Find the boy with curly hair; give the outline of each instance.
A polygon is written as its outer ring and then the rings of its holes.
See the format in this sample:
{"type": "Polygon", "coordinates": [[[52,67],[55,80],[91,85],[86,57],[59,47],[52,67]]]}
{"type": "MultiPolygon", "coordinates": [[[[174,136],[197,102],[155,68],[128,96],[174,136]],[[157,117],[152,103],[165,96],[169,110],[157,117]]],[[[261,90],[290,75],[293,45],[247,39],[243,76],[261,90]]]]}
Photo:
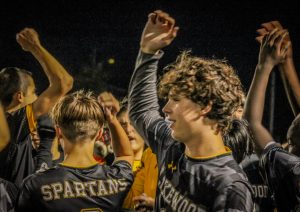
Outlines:
{"type": "Polygon", "coordinates": [[[251,188],[243,172],[231,155],[231,151],[224,145],[223,135],[229,132],[233,115],[243,101],[243,95],[241,83],[233,68],[223,61],[207,59],[192,56],[185,51],[163,76],[159,84],[159,96],[169,99],[163,109],[167,119],[160,116],[157,92],[156,90],[158,61],[163,55],[162,48],[168,46],[176,36],[179,28],[175,26],[175,20],[166,13],[159,11],[151,13],[142,35],[140,44],[141,48],[129,87],[129,112],[131,121],[157,156],[159,172],[155,211],[253,211],[253,205],[251,188]]]}

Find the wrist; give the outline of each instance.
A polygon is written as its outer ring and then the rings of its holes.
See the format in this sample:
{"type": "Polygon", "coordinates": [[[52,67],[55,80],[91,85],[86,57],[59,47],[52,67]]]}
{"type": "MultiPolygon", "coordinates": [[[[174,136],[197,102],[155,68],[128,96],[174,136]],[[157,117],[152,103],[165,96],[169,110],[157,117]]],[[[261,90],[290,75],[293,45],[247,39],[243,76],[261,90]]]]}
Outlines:
{"type": "Polygon", "coordinates": [[[256,71],[257,71],[261,73],[262,72],[266,73],[270,73],[274,67],[275,66],[271,63],[258,63],[256,67],[256,71]]]}
{"type": "Polygon", "coordinates": [[[34,46],[32,47],[34,48],[30,49],[30,52],[36,57],[38,57],[42,55],[45,49],[39,44],[34,46]]]}
{"type": "Polygon", "coordinates": [[[142,52],[146,54],[153,54],[153,55],[157,53],[159,50],[160,49],[156,50],[152,49],[146,46],[141,45],[140,49],[141,51],[142,52]]]}

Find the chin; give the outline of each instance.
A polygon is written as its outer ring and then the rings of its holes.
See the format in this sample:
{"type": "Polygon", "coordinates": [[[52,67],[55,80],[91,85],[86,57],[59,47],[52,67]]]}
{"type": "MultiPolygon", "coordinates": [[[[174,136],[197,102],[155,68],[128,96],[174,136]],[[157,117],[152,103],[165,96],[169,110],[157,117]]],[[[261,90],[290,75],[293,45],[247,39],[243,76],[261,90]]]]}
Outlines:
{"type": "Polygon", "coordinates": [[[182,142],[179,136],[174,133],[174,131],[172,131],[171,135],[173,139],[177,141],[182,142]]]}

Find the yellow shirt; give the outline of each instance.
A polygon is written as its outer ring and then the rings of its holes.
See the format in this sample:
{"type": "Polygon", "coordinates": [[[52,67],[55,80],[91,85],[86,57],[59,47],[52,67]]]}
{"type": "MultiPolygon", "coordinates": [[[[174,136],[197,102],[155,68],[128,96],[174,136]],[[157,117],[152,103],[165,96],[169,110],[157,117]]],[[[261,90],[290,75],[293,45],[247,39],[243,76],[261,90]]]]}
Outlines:
{"type": "Polygon", "coordinates": [[[26,108],[26,114],[28,122],[29,128],[31,133],[35,131],[36,131],[37,127],[37,122],[34,117],[33,111],[32,104],[27,105],[25,106],[26,108]]]}
{"type": "Polygon", "coordinates": [[[155,154],[153,154],[150,148],[148,148],[143,152],[142,161],[141,159],[142,165],[141,170],[137,172],[135,176],[134,181],[131,188],[126,197],[123,203],[123,208],[134,208],[133,196],[134,197],[139,196],[143,193],[144,193],[148,194],[146,195],[155,199],[156,191],[157,188],[158,174],[157,159],[155,154]]]}

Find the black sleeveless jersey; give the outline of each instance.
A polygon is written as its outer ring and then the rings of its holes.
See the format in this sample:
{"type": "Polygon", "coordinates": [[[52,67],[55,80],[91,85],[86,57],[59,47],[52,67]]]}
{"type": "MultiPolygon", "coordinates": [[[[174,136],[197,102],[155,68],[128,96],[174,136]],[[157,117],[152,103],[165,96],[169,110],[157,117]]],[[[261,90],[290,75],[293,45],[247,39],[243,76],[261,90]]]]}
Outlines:
{"type": "Polygon", "coordinates": [[[34,172],[35,170],[34,162],[32,153],[33,149],[32,146],[32,142],[30,134],[30,128],[26,111],[27,106],[19,110],[18,110],[11,114],[6,114],[11,136],[11,140],[4,150],[0,151],[0,178],[13,182],[17,185],[21,185],[23,179],[34,172]]]}

